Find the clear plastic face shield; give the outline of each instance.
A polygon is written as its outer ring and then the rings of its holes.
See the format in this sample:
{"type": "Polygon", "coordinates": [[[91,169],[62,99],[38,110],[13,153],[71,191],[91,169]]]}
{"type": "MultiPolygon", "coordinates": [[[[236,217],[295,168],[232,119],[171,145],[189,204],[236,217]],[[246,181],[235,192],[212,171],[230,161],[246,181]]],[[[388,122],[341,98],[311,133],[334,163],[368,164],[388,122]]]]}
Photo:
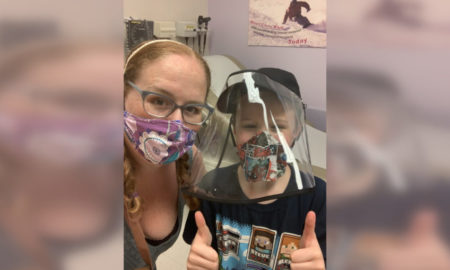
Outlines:
{"type": "Polygon", "coordinates": [[[229,76],[224,92],[220,95],[215,110],[208,124],[199,133],[200,140],[197,153],[194,157],[194,167],[191,173],[192,182],[183,185],[182,190],[191,195],[207,200],[231,203],[242,203],[263,201],[280,197],[294,195],[311,190],[315,185],[310,159],[305,123],[304,105],[299,96],[282,84],[257,71],[240,71],[229,76]]]}

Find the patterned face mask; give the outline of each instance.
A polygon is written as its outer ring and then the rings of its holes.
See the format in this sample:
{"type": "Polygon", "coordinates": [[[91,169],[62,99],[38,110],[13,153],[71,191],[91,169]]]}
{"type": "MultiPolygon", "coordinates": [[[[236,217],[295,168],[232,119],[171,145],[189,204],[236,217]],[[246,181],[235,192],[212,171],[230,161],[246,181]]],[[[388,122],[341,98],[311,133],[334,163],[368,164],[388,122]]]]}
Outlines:
{"type": "Polygon", "coordinates": [[[282,146],[269,132],[263,132],[253,137],[247,142],[238,146],[238,153],[244,172],[246,179],[250,182],[254,182],[265,181],[274,182],[277,178],[282,176],[285,172],[287,162],[286,161],[287,158],[282,146]]]}
{"type": "Polygon", "coordinates": [[[124,111],[125,131],[130,141],[134,143],[137,150],[146,159],[155,164],[167,164],[175,161],[190,149],[193,145],[195,140],[196,132],[183,125],[181,121],[177,121],[160,119],[151,119],[141,118],[124,111]]]}

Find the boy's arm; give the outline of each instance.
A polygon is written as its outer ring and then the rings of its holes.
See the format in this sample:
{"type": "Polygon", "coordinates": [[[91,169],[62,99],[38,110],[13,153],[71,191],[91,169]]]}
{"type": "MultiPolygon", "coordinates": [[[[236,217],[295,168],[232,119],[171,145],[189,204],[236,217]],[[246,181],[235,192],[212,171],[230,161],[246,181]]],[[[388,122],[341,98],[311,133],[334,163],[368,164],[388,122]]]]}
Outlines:
{"type": "MultiPolygon", "coordinates": [[[[215,220],[215,215],[213,210],[213,206],[211,206],[210,202],[206,201],[200,200],[200,206],[198,210],[202,212],[203,216],[210,231],[212,235],[212,242],[211,246],[216,250],[217,243],[215,227],[216,227],[215,220]]],[[[197,210],[190,210],[186,221],[184,230],[183,235],[183,239],[187,244],[191,245],[194,238],[197,232],[197,227],[195,219],[195,213],[197,210]]]]}
{"type": "Polygon", "coordinates": [[[315,232],[316,218],[314,211],[310,211],[307,215],[305,220],[305,224],[304,228],[300,242],[299,248],[291,253],[291,260],[290,269],[295,270],[325,270],[325,263],[321,249],[315,232]]]}
{"type": "Polygon", "coordinates": [[[208,226],[207,225],[202,213],[198,210],[194,215],[196,225],[197,229],[197,232],[192,242],[187,262],[187,269],[190,270],[198,269],[211,270],[217,270],[219,267],[219,259],[218,254],[211,246],[212,239],[212,235],[208,226]]]}
{"type": "Polygon", "coordinates": [[[183,235],[183,239],[187,244],[191,245],[196,233],[197,233],[197,227],[195,223],[195,211],[191,211],[193,210],[189,211],[188,216],[186,221],[184,230],[183,235]]]}
{"type": "Polygon", "coordinates": [[[291,255],[291,270],[310,269],[325,269],[326,255],[326,183],[322,179],[315,177],[316,186],[313,195],[313,199],[311,207],[306,217],[299,250],[294,251],[291,255]]]}
{"type": "Polygon", "coordinates": [[[313,210],[316,214],[316,225],[315,230],[319,244],[321,248],[325,262],[326,260],[326,182],[321,179],[316,177],[315,182],[316,180],[316,185],[317,189],[314,196],[313,210]]]}

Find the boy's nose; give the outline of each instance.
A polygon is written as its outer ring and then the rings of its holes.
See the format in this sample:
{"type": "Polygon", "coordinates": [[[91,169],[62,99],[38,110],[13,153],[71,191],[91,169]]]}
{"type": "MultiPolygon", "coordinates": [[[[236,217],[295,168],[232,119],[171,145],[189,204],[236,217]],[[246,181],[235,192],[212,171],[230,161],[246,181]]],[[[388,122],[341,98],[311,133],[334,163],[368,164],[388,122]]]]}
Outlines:
{"type": "Polygon", "coordinates": [[[253,136],[257,136],[263,132],[265,130],[262,128],[257,128],[259,129],[255,129],[253,136]]]}
{"type": "MultiPolygon", "coordinates": [[[[256,134],[260,134],[264,132],[267,132],[273,135],[274,131],[269,127],[264,126],[266,125],[262,125],[258,127],[256,133],[256,134]]],[[[276,134],[276,131],[275,132],[276,134]]]]}

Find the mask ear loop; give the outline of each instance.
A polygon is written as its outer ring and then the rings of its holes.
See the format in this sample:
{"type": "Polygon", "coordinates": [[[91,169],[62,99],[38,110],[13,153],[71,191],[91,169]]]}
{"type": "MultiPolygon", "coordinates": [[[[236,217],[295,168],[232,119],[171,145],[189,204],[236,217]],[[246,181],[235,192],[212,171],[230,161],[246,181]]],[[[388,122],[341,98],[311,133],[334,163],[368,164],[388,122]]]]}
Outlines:
{"type": "MultiPolygon", "coordinates": [[[[198,147],[201,143],[201,141],[200,136],[201,138],[200,132],[197,132],[195,137],[197,142],[196,146],[197,145],[198,147]]],[[[202,129],[206,128],[207,125],[205,121],[201,126],[202,129]]]]}
{"type": "Polygon", "coordinates": [[[231,136],[234,147],[238,147],[237,146],[235,139],[234,134],[233,132],[229,132],[231,133],[231,136]]]}
{"type": "MultiPolygon", "coordinates": [[[[230,124],[229,129],[229,131],[231,135],[232,142],[234,147],[238,146],[237,145],[234,134],[233,126],[234,125],[230,124]]],[[[235,120],[234,119],[235,115],[232,115],[230,118],[230,123],[234,123],[235,120]]]]}
{"type": "Polygon", "coordinates": [[[196,137],[197,143],[198,141],[197,146],[201,144],[200,135],[197,133],[196,137]]]}

